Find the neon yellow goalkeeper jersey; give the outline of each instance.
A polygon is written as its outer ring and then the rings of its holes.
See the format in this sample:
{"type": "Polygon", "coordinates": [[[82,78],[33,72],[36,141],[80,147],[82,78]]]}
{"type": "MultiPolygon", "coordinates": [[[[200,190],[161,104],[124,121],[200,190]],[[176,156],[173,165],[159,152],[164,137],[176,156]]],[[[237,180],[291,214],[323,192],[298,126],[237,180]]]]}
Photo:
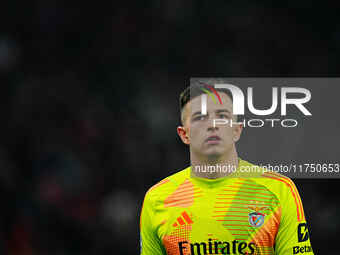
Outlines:
{"type": "MultiPolygon", "coordinates": [[[[149,189],[145,196],[140,219],[141,249],[141,255],[185,255],[226,254],[262,254],[266,255],[275,254],[281,255],[296,254],[313,254],[303,208],[299,194],[292,180],[285,176],[274,173],[261,173],[261,177],[254,178],[228,177],[213,179],[195,177],[191,176],[191,166],[161,181],[149,189]]],[[[254,166],[249,162],[239,159],[238,169],[254,166]]]]}

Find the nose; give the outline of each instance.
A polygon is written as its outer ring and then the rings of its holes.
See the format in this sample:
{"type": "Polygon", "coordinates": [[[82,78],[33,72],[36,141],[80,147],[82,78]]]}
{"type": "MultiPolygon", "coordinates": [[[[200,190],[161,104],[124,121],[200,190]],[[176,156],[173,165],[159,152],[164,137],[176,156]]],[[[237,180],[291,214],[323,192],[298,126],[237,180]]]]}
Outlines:
{"type": "Polygon", "coordinates": [[[217,131],[219,129],[215,122],[213,118],[211,119],[209,119],[208,124],[207,130],[210,131],[217,131]]]}

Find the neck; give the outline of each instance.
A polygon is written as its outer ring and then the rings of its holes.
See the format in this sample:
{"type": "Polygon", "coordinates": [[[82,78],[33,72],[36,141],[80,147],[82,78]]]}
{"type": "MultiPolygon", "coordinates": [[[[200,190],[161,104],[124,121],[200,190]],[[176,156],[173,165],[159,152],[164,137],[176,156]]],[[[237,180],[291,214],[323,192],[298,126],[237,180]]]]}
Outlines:
{"type": "Polygon", "coordinates": [[[233,148],[227,153],[223,155],[215,157],[202,157],[195,154],[194,152],[190,151],[191,157],[192,168],[191,172],[191,176],[199,177],[203,178],[214,179],[223,177],[227,176],[232,173],[232,170],[236,170],[238,166],[238,155],[234,145],[233,148]]]}

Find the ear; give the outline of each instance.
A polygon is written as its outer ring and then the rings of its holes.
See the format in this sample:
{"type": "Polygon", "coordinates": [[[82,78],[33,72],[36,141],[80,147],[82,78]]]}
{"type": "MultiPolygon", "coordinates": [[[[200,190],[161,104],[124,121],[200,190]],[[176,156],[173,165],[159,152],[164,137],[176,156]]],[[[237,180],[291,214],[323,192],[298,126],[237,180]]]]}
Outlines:
{"type": "Polygon", "coordinates": [[[187,145],[191,144],[190,143],[189,134],[185,128],[186,127],[180,126],[178,126],[177,129],[177,133],[180,137],[183,143],[187,145]]]}
{"type": "Polygon", "coordinates": [[[241,124],[236,124],[238,125],[233,125],[233,140],[235,144],[238,140],[239,140],[243,129],[243,125],[241,124]]]}

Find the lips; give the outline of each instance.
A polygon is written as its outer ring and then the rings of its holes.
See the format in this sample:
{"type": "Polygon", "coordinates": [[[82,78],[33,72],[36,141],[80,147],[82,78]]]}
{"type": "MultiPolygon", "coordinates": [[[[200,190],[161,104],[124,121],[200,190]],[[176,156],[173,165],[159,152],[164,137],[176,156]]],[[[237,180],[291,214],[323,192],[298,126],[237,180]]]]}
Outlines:
{"type": "Polygon", "coordinates": [[[209,136],[205,141],[205,142],[210,143],[217,143],[222,140],[221,139],[219,136],[213,135],[215,136],[209,136]]]}

